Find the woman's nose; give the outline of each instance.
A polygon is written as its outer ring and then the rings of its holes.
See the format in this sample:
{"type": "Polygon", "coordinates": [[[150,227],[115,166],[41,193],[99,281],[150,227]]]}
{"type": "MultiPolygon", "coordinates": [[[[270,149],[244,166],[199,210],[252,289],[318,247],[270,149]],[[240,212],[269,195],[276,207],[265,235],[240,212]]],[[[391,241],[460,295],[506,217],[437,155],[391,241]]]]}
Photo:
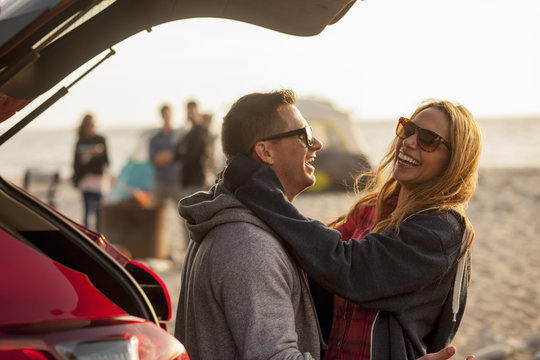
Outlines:
{"type": "Polygon", "coordinates": [[[415,131],[415,133],[408,137],[404,139],[402,139],[402,145],[408,148],[412,148],[412,149],[416,148],[417,142],[417,134],[415,131]]]}

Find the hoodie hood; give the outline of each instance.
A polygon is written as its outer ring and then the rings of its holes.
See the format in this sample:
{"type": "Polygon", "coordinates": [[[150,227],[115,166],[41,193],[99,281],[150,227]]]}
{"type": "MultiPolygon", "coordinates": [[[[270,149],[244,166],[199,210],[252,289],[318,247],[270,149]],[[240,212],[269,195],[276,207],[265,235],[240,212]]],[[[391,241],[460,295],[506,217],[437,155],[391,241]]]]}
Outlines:
{"type": "Polygon", "coordinates": [[[274,232],[267,226],[248,209],[224,186],[221,181],[206,192],[201,191],[181,199],[178,206],[179,214],[186,220],[191,240],[201,243],[207,233],[216,227],[228,223],[237,222],[250,223],[272,233],[274,232]]]}

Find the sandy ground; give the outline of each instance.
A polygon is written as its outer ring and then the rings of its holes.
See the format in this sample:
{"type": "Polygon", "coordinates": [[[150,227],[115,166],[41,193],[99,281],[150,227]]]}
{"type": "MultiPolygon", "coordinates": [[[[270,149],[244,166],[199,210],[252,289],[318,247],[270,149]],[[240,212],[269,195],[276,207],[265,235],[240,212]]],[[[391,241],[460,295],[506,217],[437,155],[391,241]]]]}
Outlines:
{"type": "MultiPolygon", "coordinates": [[[[481,169],[478,188],[467,211],[476,233],[473,255],[472,279],[467,307],[462,325],[453,343],[457,346],[459,355],[474,353],[489,344],[507,342],[517,349],[534,334],[540,334],[540,168],[528,169],[481,169]]],[[[174,207],[171,205],[168,212],[168,236],[175,261],[146,259],[147,263],[161,275],[169,289],[175,313],[180,281],[180,268],[183,257],[183,241],[174,207]]],[[[295,202],[298,208],[308,216],[322,220],[328,220],[346,211],[354,200],[354,195],[346,192],[319,194],[302,194],[295,202]]],[[[72,188],[67,184],[58,190],[58,208],[73,219],[80,221],[81,213],[79,198],[72,188]]],[[[517,359],[532,359],[531,355],[519,351],[506,358],[517,359]]],[[[168,329],[173,329],[174,316],[168,329]]]]}

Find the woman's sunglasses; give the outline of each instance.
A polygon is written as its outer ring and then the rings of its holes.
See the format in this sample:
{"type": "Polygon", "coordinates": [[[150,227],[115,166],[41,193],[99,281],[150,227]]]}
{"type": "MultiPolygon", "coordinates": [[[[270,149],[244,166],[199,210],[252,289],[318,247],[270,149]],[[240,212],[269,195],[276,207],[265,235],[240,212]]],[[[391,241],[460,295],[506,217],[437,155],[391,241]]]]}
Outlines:
{"type": "Polygon", "coordinates": [[[306,127],[290,131],[269,136],[260,140],[263,141],[283,138],[295,136],[301,136],[303,141],[305,142],[305,146],[309,148],[313,146],[314,142],[313,134],[311,126],[306,126],[306,127]]]}
{"type": "Polygon", "coordinates": [[[447,141],[441,136],[434,132],[420,127],[410,120],[400,116],[396,130],[396,134],[399,138],[403,139],[407,138],[416,133],[417,133],[417,143],[421,149],[427,152],[434,152],[442,142],[450,151],[451,147],[448,141],[447,141]]]}

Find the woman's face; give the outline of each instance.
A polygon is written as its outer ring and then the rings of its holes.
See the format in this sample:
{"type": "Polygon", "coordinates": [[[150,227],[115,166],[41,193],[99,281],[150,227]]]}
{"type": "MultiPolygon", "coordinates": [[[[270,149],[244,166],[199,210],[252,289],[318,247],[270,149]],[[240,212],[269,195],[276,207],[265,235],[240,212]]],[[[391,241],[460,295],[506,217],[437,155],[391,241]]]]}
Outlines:
{"type": "Polygon", "coordinates": [[[84,131],[85,134],[88,135],[93,135],[95,131],[95,123],[93,118],[89,118],[85,124],[84,131]]]}
{"type": "MultiPolygon", "coordinates": [[[[407,194],[417,186],[441,175],[448,165],[451,153],[449,149],[444,144],[440,144],[433,152],[428,152],[420,148],[417,142],[417,133],[415,133],[404,139],[398,139],[396,150],[393,176],[401,185],[400,197],[407,194]]],[[[449,142],[450,136],[450,122],[446,114],[437,108],[431,107],[423,110],[412,120],[417,126],[434,132],[441,136],[449,142]]]]}

